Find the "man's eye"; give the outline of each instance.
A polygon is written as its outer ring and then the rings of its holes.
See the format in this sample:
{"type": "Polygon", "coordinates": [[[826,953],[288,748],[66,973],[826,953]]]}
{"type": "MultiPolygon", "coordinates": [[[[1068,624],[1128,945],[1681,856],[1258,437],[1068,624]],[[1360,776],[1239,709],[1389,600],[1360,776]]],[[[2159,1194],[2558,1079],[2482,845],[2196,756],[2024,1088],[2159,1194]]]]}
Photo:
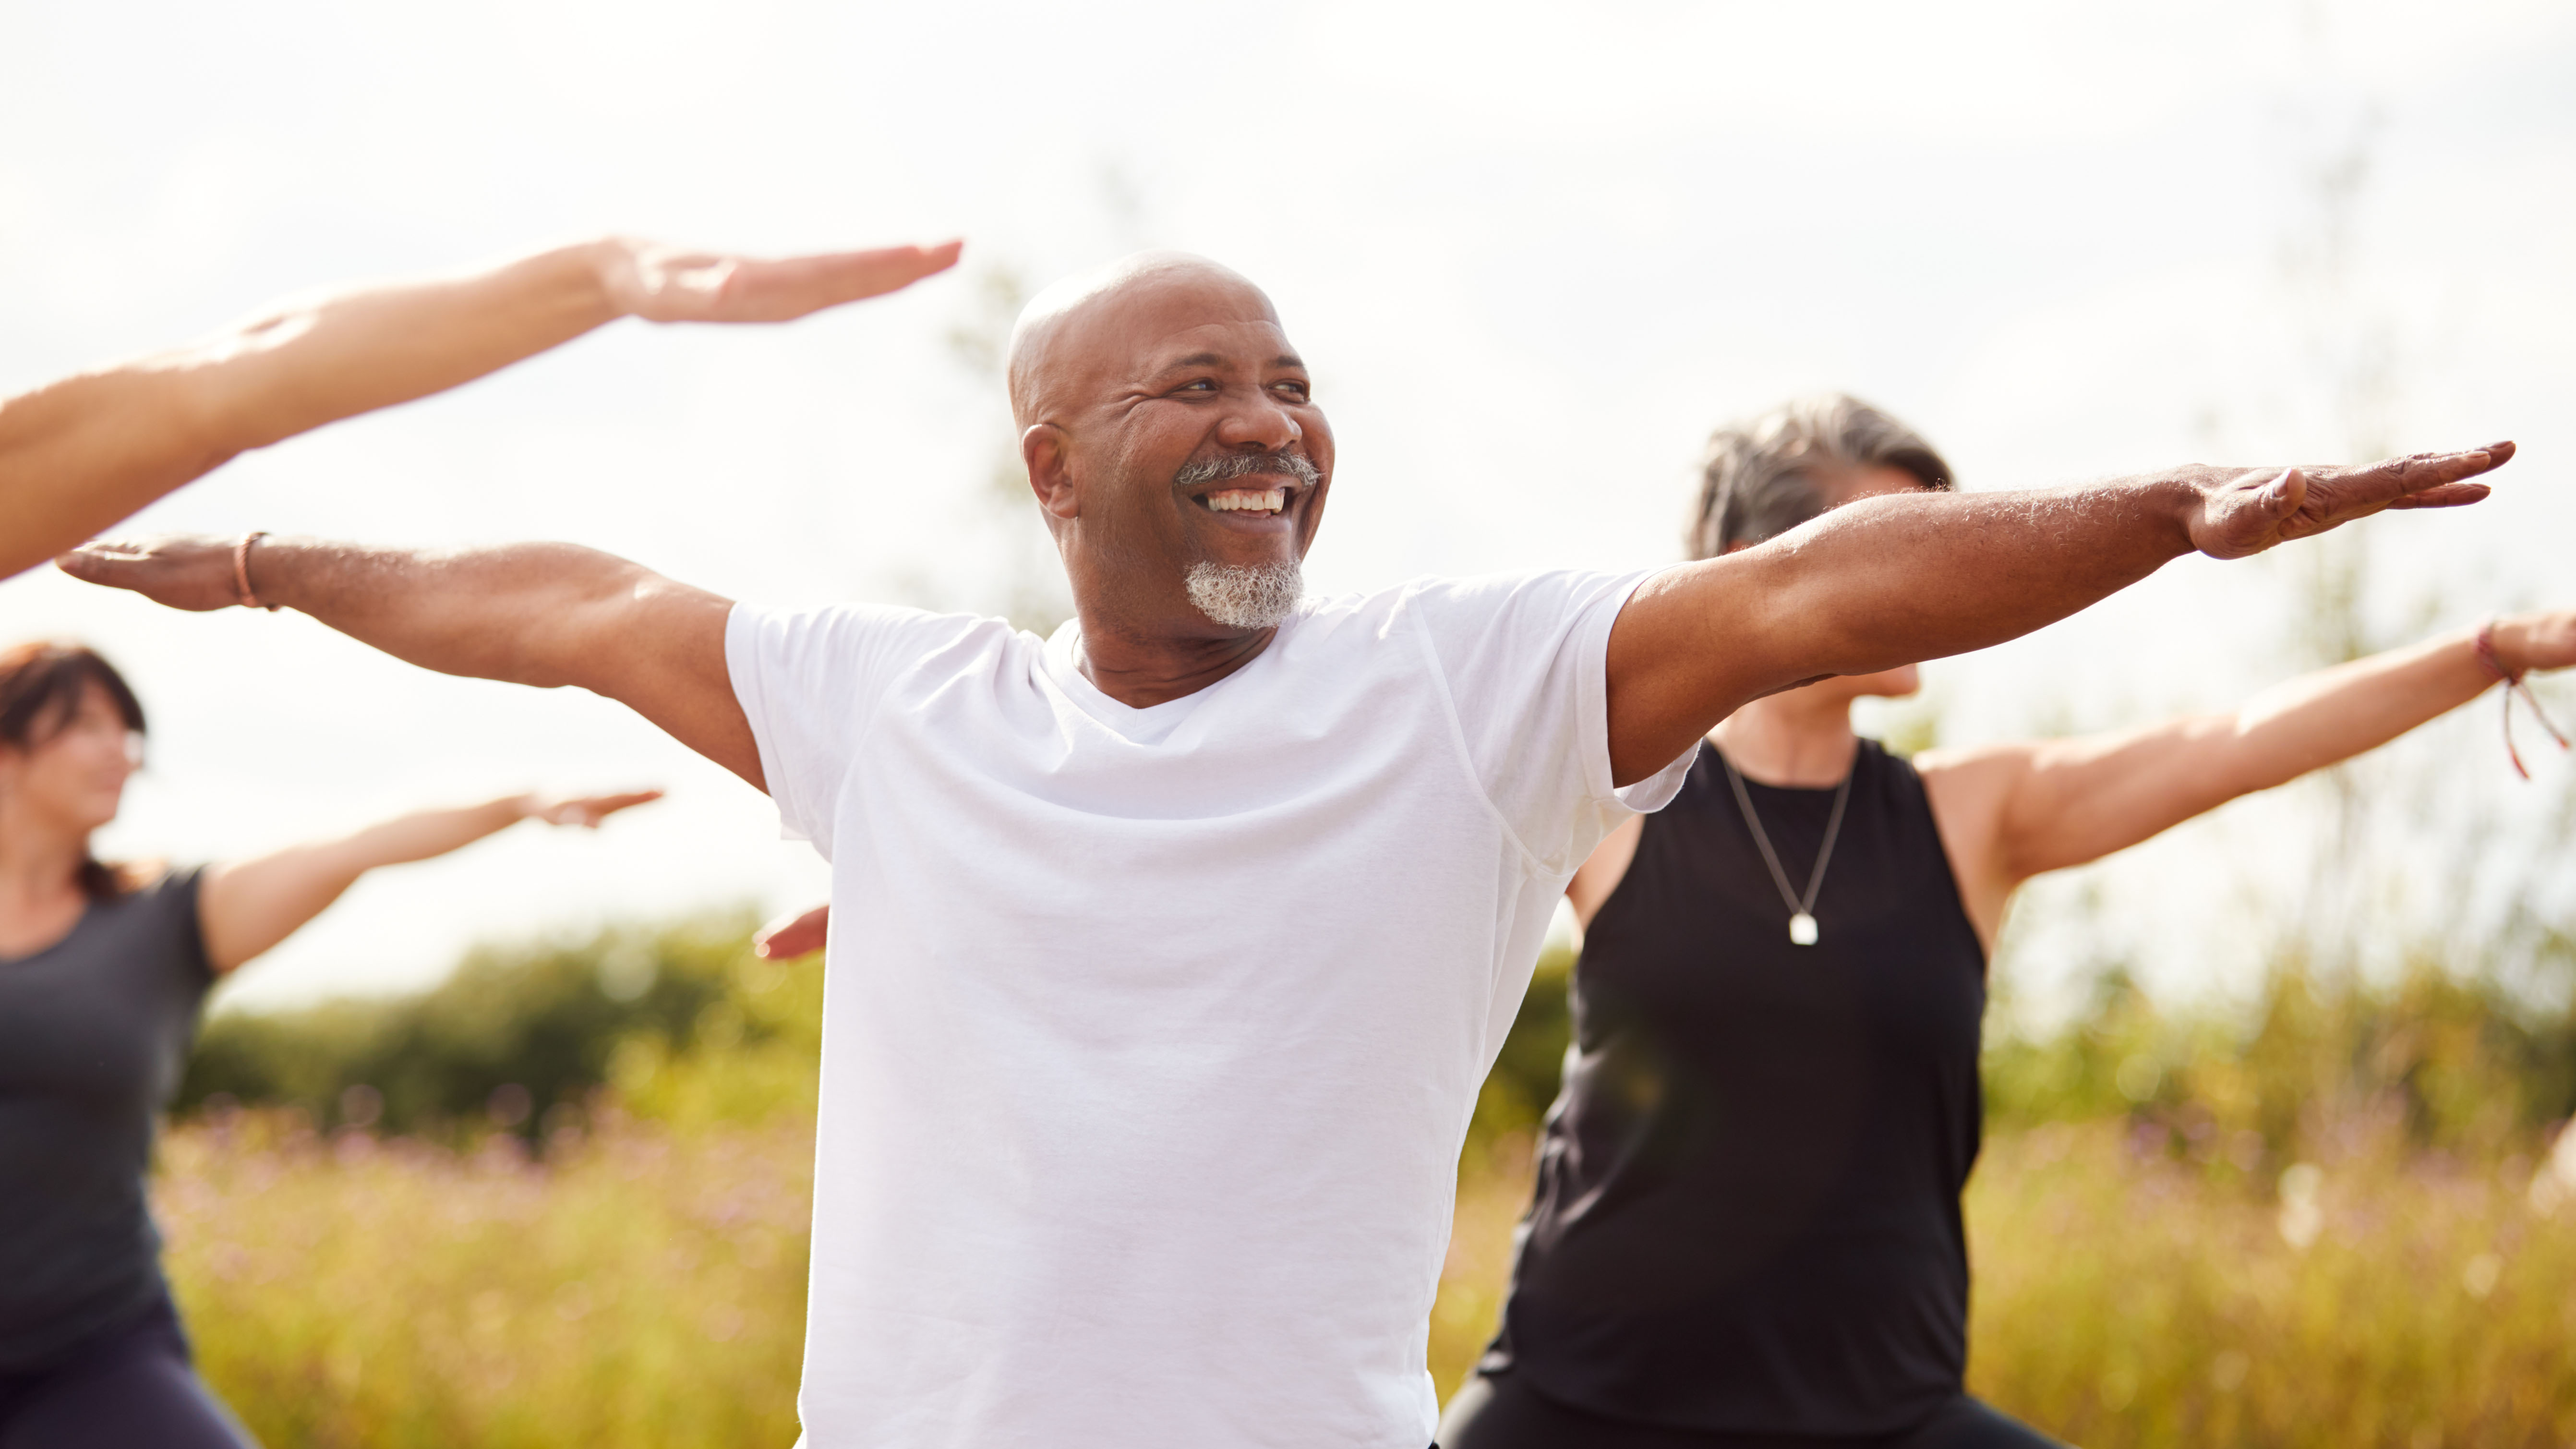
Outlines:
{"type": "Polygon", "coordinates": [[[1310,394],[1309,385],[1303,381],[1289,380],[1276,384],[1278,389],[1300,400],[1306,399],[1310,394]]]}
{"type": "Polygon", "coordinates": [[[1217,385],[1213,379],[1198,379],[1183,385],[1181,391],[1213,392],[1217,390],[1217,385]]]}

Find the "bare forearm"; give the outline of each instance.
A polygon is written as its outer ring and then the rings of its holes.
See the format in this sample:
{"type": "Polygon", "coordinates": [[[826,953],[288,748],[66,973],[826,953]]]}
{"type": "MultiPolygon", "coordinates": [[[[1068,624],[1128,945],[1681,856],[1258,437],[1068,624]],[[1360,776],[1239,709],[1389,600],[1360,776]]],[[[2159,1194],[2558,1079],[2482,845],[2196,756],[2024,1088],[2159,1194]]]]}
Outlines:
{"type": "Polygon", "coordinates": [[[2450,507],[2480,501],[2489,487],[2473,480],[2512,458],[2512,444],[2458,452],[2417,454],[2347,467],[2227,469],[2196,467],[2040,492],[1986,495],[1884,495],[1847,505],[1763,545],[1668,572],[1639,589],[1615,621],[1606,671],[1613,780],[1629,783],[1672,759],[1710,726],[1749,699],[1829,674],[1862,673],[1986,646],[2049,623],[2143,577],[2180,552],[2240,558],[2388,509],[2450,507]]]}
{"type": "Polygon", "coordinates": [[[2374,749],[2478,696],[2498,682],[2476,655],[2473,630],[2464,630],[2413,646],[2365,658],[2295,679],[2258,694],[2225,720],[2226,730],[2212,733],[2204,761],[2231,796],[2268,788],[2374,749]]]}
{"type": "Polygon", "coordinates": [[[1764,545],[1669,571],[1642,585],[1613,627],[1608,670],[1615,779],[1633,780],[1671,758],[1711,725],[1751,699],[1831,674],[1859,674],[1987,646],[2062,618],[2143,577],[2193,546],[2183,515],[2195,495],[2176,478],[2148,477],[2025,493],[1881,496],[1849,504],[1764,545]]]}
{"type": "Polygon", "coordinates": [[[333,850],[353,876],[380,867],[429,859],[455,851],[532,817],[538,802],[532,795],[520,794],[462,807],[418,811],[371,826],[323,848],[333,850]]]}
{"type": "MultiPolygon", "coordinates": [[[[2277,786],[2376,748],[2482,694],[2498,681],[2477,656],[2474,630],[2461,630],[2424,643],[2315,672],[2260,693],[2236,710],[2183,717],[2133,731],[2001,748],[1966,764],[1964,779],[1980,770],[2001,790],[1994,842],[1997,871],[2010,880],[2087,862],[2128,847],[2238,797],[2277,786]]],[[[2537,641],[2539,667],[2548,667],[2564,649],[2543,636],[2568,632],[2565,616],[2528,615],[2497,621],[2493,640],[2501,663],[2509,672],[2531,667],[2537,641]]]]}
{"type": "Polygon", "coordinates": [[[298,610],[374,648],[437,672],[543,687],[593,686],[602,616],[666,581],[625,559],[569,544],[526,544],[458,550],[379,548],[316,540],[263,539],[250,554],[249,573],[255,593],[268,602],[298,610]]]}
{"type": "Polygon", "coordinates": [[[1737,589],[1761,620],[1741,635],[1762,674],[1747,698],[1825,674],[1859,674],[1988,647],[2066,617],[2147,576],[2173,558],[2193,551],[2184,514],[2195,495],[2174,475],[2148,475],[2042,491],[1963,496],[1897,495],[1857,501],[1763,547],[1715,563],[1751,563],[1749,587],[1737,589]]]}
{"type": "Polygon", "coordinates": [[[392,284],[289,301],[199,343],[74,377],[0,404],[0,512],[11,521],[0,544],[0,576],[31,566],[235,456],[329,422],[450,388],[567,341],[619,315],[602,271],[613,243],[591,243],[548,251],[481,274],[392,284]]]}

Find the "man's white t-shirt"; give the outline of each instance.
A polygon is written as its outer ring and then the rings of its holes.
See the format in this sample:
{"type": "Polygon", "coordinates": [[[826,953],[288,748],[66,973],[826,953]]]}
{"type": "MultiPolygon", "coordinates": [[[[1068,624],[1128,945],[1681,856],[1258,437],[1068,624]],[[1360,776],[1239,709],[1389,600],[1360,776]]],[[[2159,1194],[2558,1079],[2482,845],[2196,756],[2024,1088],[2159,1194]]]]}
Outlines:
{"type": "Polygon", "coordinates": [[[802,1421],[813,1449],[1221,1449],[1237,1445],[1425,1449],[1437,1416],[1424,1356],[1464,1132],[1569,874],[1617,822],[1670,800],[1689,756],[1647,781],[1614,791],[1606,744],[1605,645],[1615,615],[1642,575],[1555,573],[1413,584],[1378,594],[1305,602],[1254,661],[1200,693],[1142,710],[1112,701],[1081,675],[1073,625],[1044,641],[998,621],[879,607],[732,611],[728,663],[785,827],[831,861],[833,884],[802,1421]]]}

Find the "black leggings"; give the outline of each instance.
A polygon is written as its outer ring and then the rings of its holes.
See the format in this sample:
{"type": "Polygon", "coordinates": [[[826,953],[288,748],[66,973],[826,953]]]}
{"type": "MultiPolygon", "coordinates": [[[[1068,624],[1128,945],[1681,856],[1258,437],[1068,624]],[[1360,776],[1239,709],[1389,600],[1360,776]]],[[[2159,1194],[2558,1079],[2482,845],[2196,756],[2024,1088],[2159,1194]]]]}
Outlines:
{"type": "Polygon", "coordinates": [[[187,1343],[172,1305],[164,1297],[137,1320],[98,1336],[61,1362],[39,1372],[0,1375],[0,1449],[254,1449],[253,1441],[194,1374],[187,1343]]]}
{"type": "Polygon", "coordinates": [[[1437,1449],[2062,1449],[2055,1442],[1962,1393],[1912,1429],[1895,1434],[1854,1437],[1742,1435],[1623,1423],[1560,1405],[1534,1391],[1522,1378],[1509,1372],[1472,1378],[1452,1400],[1442,1420],[1437,1449]]]}

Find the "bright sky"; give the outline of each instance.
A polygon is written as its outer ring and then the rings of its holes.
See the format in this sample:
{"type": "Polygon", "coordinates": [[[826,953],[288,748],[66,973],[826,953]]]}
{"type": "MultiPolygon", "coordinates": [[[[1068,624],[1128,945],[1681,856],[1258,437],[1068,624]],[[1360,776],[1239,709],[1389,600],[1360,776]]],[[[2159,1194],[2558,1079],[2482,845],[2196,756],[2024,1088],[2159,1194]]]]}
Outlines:
{"type": "MultiPolygon", "coordinates": [[[[946,338],[988,320],[992,269],[1035,283],[1148,242],[1209,252],[1272,289],[1342,439],[1336,502],[1309,573],[1325,589],[1549,563],[1621,567],[1670,558],[1697,444],[1717,421],[1802,389],[1855,390],[1925,430],[1975,489],[2024,486],[2193,458],[2254,463],[2520,439],[2500,495],[2468,514],[2367,524],[2369,622],[2389,642],[2515,605],[2569,601],[2576,442],[2576,10],[2560,3],[1741,4],[1168,6],[557,3],[0,3],[0,393],[213,327],[276,294],[319,283],[456,265],[609,229],[759,251],[968,236],[966,275],[782,330],[659,331],[628,323],[476,387],[245,457],[137,526],[322,533],[375,541],[579,539],[728,594],[784,603],[861,596],[996,609],[1035,526],[992,501],[1001,402],[946,338]]],[[[535,830],[376,878],[230,988],[236,1004],[428,982],[469,943],[750,898],[778,908],[820,896],[824,872],[752,793],[601,700],[441,679],[385,661],[297,616],[180,616],[41,573],[0,584],[0,637],[78,635],[124,666],[154,713],[153,761],[106,845],[134,856],[231,857],[429,804],[535,787],[668,785],[673,798],[591,837],[535,830]]],[[[2306,562],[2181,563],[2079,621],[1930,674],[1945,738],[2108,726],[2229,702],[2295,669],[2306,562]]],[[[2225,989],[2255,958],[2244,923],[2300,900],[2324,790],[2244,806],[2042,894],[2010,964],[2041,983],[2087,959],[2131,952],[2162,987],[2225,989]]],[[[2436,825],[2490,839],[2569,838],[2570,770],[2512,789],[2488,701],[2364,774],[2391,798],[2440,801],[2436,825]]],[[[2374,864],[2436,926],[2466,898],[2490,915],[2550,871],[2525,856],[2462,897],[2418,859],[2374,864]]],[[[2410,813],[2373,840],[2430,839],[2410,813]]]]}

